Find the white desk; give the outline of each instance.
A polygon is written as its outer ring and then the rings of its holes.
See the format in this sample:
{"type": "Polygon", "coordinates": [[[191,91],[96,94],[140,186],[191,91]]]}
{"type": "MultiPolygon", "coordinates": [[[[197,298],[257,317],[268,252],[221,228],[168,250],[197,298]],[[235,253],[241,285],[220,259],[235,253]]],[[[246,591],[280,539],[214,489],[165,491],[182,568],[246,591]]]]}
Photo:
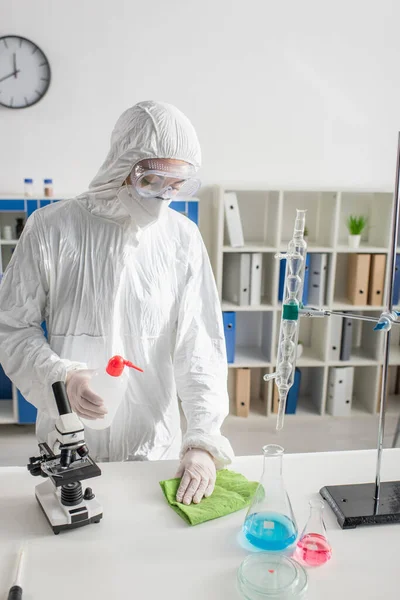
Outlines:
{"type": "MultiPolygon", "coordinates": [[[[22,540],[28,540],[24,586],[24,600],[65,600],[77,597],[87,600],[117,600],[121,599],[162,600],[216,600],[237,598],[236,585],[236,572],[246,553],[235,541],[245,515],[244,511],[195,527],[188,526],[166,503],[158,484],[159,480],[173,476],[176,464],[169,462],[139,463],[102,464],[103,476],[92,481],[93,489],[104,506],[104,517],[101,523],[55,536],[50,529],[34,497],[34,486],[42,480],[33,477],[22,468],[0,468],[0,598],[8,589],[14,565],[14,554],[22,540]]],[[[325,519],[334,556],[327,565],[309,571],[309,600],[398,600],[400,596],[399,564],[400,548],[400,525],[385,525],[341,531],[330,509],[326,508],[325,519]]],[[[308,501],[323,485],[374,481],[375,451],[286,455],[284,459],[284,476],[299,528],[303,527],[308,514],[308,501]]],[[[382,480],[400,479],[400,449],[384,451],[382,480]]],[[[257,481],[262,468],[262,457],[237,458],[232,468],[257,481]]]]}

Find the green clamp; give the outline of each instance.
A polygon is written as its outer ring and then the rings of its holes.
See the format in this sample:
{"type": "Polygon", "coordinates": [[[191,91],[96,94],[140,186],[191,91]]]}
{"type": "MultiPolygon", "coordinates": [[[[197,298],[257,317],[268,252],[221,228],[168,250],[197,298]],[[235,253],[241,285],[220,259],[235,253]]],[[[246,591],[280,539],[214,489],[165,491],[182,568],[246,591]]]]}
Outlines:
{"type": "Polygon", "coordinates": [[[299,317],[299,306],[296,304],[284,304],[283,307],[283,314],[282,316],[284,320],[288,320],[297,321],[299,317]]]}

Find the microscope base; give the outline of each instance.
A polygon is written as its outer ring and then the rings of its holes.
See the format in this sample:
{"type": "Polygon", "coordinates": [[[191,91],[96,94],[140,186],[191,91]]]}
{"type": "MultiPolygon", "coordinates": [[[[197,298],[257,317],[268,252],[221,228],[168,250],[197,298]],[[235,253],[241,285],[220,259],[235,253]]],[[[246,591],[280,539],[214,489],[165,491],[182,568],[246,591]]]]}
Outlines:
{"type": "Polygon", "coordinates": [[[55,488],[51,480],[49,479],[36,486],[35,493],[38,502],[44,513],[46,518],[54,533],[57,534],[62,531],[81,527],[93,523],[99,523],[103,515],[101,506],[97,499],[85,500],[74,506],[64,506],[61,501],[61,494],[59,490],[55,488]]]}

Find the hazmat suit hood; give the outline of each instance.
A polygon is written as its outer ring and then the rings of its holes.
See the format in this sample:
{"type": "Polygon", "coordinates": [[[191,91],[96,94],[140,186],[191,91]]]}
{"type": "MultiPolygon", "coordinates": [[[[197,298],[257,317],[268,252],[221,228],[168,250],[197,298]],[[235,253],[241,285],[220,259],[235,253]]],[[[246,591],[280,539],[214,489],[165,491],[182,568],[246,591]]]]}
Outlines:
{"type": "Polygon", "coordinates": [[[119,118],[112,132],[109,152],[103,164],[89,186],[89,194],[99,200],[107,201],[114,200],[118,191],[130,173],[135,164],[144,159],[161,158],[167,158],[186,161],[198,169],[201,164],[201,152],[199,142],[194,127],[186,116],[175,107],[167,103],[152,101],[143,101],[126,110],[119,118]]]}
{"type": "MultiPolygon", "coordinates": [[[[229,410],[226,350],[220,302],[207,252],[197,226],[174,210],[164,210],[162,216],[151,226],[142,225],[136,216],[145,218],[144,210],[133,215],[132,205],[122,203],[121,198],[130,187],[123,185],[135,164],[143,159],[168,158],[185,161],[198,168],[200,164],[200,148],[193,126],[179,110],[167,104],[149,101],[140,103],[124,112],[117,122],[112,135],[109,153],[87,192],[73,199],[53,203],[33,213],[28,220],[0,286],[0,363],[25,398],[38,408],[36,431],[40,442],[46,442],[58,416],[52,388],[54,382],[65,381],[70,370],[104,369],[110,357],[118,353],[143,368],[143,373],[128,376],[123,399],[110,427],[99,431],[85,427],[85,440],[95,461],[176,459],[190,448],[204,449],[212,455],[218,468],[230,463],[233,454],[229,443],[221,433],[221,425],[229,410]],[[178,398],[186,418],[187,428],[182,437],[178,398]],[[45,318],[47,327],[47,340],[40,326],[45,318]]],[[[135,197],[131,202],[138,207],[135,197]]]]}

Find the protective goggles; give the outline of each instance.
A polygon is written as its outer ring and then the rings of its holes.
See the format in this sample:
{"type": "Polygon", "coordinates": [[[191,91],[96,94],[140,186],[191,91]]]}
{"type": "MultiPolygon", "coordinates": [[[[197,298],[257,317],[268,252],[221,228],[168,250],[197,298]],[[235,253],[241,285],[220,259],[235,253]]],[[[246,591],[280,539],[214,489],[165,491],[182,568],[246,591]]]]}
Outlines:
{"type": "Polygon", "coordinates": [[[139,162],[134,168],[130,176],[132,185],[134,186],[139,195],[145,198],[151,198],[158,197],[167,200],[173,198],[182,198],[194,195],[199,190],[201,180],[194,178],[196,171],[194,167],[190,165],[174,165],[168,164],[155,160],[147,160],[145,166],[139,162]]]}

